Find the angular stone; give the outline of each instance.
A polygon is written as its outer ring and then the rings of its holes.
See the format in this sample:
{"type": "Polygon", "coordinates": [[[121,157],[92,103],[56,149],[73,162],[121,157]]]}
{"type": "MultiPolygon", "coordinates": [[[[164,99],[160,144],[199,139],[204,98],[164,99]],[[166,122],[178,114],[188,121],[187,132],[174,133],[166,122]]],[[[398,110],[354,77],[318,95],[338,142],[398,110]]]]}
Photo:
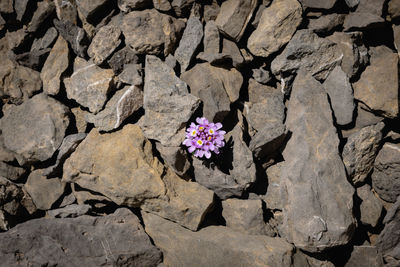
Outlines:
{"type": "Polygon", "coordinates": [[[48,160],[61,144],[65,134],[65,131],[69,124],[69,119],[68,117],[69,111],[67,107],[55,100],[42,94],[39,94],[21,104],[22,105],[12,107],[6,111],[1,121],[5,147],[10,150],[18,154],[17,159],[21,166],[22,164],[48,160]]]}
{"type": "Polygon", "coordinates": [[[400,144],[385,143],[382,148],[379,152],[375,160],[374,165],[374,169],[371,177],[372,179],[372,184],[374,189],[383,200],[390,202],[395,202],[400,194],[400,144]]]}
{"type": "Polygon", "coordinates": [[[158,141],[163,145],[168,146],[180,146],[184,138],[183,132],[187,123],[200,104],[200,100],[192,94],[189,94],[186,83],[175,76],[174,70],[164,63],[159,58],[149,55],[146,56],[145,71],[144,98],[144,103],[145,115],[141,119],[139,123],[146,137],[150,139],[154,139],[158,141]]]}
{"type": "Polygon", "coordinates": [[[14,5],[15,11],[17,15],[16,18],[18,21],[22,21],[22,17],[23,18],[26,11],[26,10],[29,0],[14,0],[14,5]]]}
{"type": "Polygon", "coordinates": [[[169,0],[153,0],[153,4],[154,8],[160,11],[167,12],[165,11],[170,11],[172,8],[171,4],[169,0]]]}
{"type": "Polygon", "coordinates": [[[360,2],[360,0],[345,0],[345,2],[349,8],[353,8],[357,6],[360,2]]]}
{"type": "Polygon", "coordinates": [[[222,54],[223,54],[227,55],[232,58],[232,66],[236,68],[242,64],[243,64],[244,60],[242,55],[238,47],[235,42],[231,41],[227,39],[223,39],[222,46],[222,54]]]}
{"type": "Polygon", "coordinates": [[[248,40],[247,45],[248,48],[253,55],[267,57],[273,53],[276,52],[287,43],[289,42],[302,20],[302,8],[297,0],[278,0],[272,2],[272,4],[264,10],[256,30],[251,35],[248,40]]]}
{"type": "Polygon", "coordinates": [[[384,127],[384,123],[380,122],[380,123],[362,128],[361,130],[349,136],[346,144],[343,149],[342,155],[343,159],[348,175],[350,179],[354,184],[363,183],[368,176],[371,171],[373,167],[373,163],[378,152],[379,147],[382,139],[382,131],[384,127]]]}
{"type": "Polygon", "coordinates": [[[91,206],[87,204],[81,205],[76,204],[72,204],[62,208],[51,210],[48,211],[48,213],[49,217],[58,218],[73,218],[88,214],[91,209],[91,206]]]}
{"type": "Polygon", "coordinates": [[[13,4],[14,0],[4,0],[6,1],[1,1],[0,4],[0,12],[3,13],[13,13],[14,11],[13,4]]]}
{"type": "Polygon", "coordinates": [[[13,166],[4,162],[0,161],[0,176],[12,181],[15,181],[22,176],[25,172],[26,171],[22,168],[13,166]]]}
{"type": "Polygon", "coordinates": [[[73,114],[75,121],[76,126],[78,133],[84,133],[86,132],[87,124],[85,117],[86,111],[82,110],[80,107],[76,107],[71,109],[71,113],[73,114]]]}
{"type": "Polygon", "coordinates": [[[131,10],[143,9],[151,5],[151,0],[118,0],[118,6],[120,10],[127,13],[128,12],[133,11],[131,10]]]}
{"type": "Polygon", "coordinates": [[[304,9],[307,8],[326,9],[330,9],[335,5],[337,0],[326,0],[322,1],[318,0],[299,0],[301,3],[304,9]]]}
{"type": "Polygon", "coordinates": [[[121,31],[117,26],[107,25],[100,28],[93,39],[88,49],[88,54],[93,60],[95,64],[99,65],[105,61],[114,51],[121,43],[120,37],[121,31]]]}
{"type": "Polygon", "coordinates": [[[42,38],[36,39],[34,40],[31,47],[31,51],[38,50],[36,51],[42,50],[48,48],[50,48],[53,43],[57,40],[58,34],[58,33],[55,27],[52,27],[48,29],[45,34],[42,38]]]}
{"type": "Polygon", "coordinates": [[[253,235],[252,236],[237,232],[223,226],[211,226],[204,228],[197,232],[192,232],[178,225],[154,215],[146,213],[142,213],[146,232],[151,236],[156,246],[160,248],[164,254],[164,263],[168,266],[192,266],[196,267],[203,266],[287,266],[291,265],[291,256],[293,252],[293,247],[281,238],[272,238],[267,236],[253,235]]]}
{"type": "Polygon", "coordinates": [[[26,29],[25,27],[15,31],[7,31],[5,37],[6,37],[6,41],[8,41],[8,49],[14,51],[21,49],[27,44],[29,39],[30,39],[30,34],[26,29]]]}
{"type": "Polygon", "coordinates": [[[361,75],[359,80],[353,84],[355,98],[361,101],[374,111],[378,112],[387,117],[394,118],[398,116],[399,112],[399,95],[398,88],[399,90],[398,63],[398,56],[385,46],[370,47],[370,64],[361,75]]]}
{"type": "Polygon", "coordinates": [[[180,146],[164,146],[157,142],[156,145],[157,150],[159,151],[166,164],[177,174],[182,176],[190,169],[191,165],[188,159],[188,157],[186,151],[180,146]]]}
{"type": "Polygon", "coordinates": [[[347,15],[344,21],[343,25],[344,31],[348,31],[363,30],[372,29],[382,27],[384,26],[384,19],[378,15],[362,12],[354,12],[356,13],[351,13],[347,15]]]}
{"type": "Polygon", "coordinates": [[[24,186],[24,187],[31,197],[34,203],[37,208],[42,210],[46,210],[50,209],[53,204],[59,199],[64,192],[65,184],[61,182],[60,178],[55,178],[47,179],[40,170],[37,170],[32,172],[29,176],[27,181],[24,186]]]}
{"type": "Polygon", "coordinates": [[[143,84],[143,76],[142,72],[143,72],[141,64],[125,64],[124,68],[122,72],[118,77],[119,81],[132,85],[137,86],[142,86],[143,84]]]}
{"type": "Polygon", "coordinates": [[[143,94],[141,90],[136,86],[127,86],[122,89],[116,92],[111,99],[107,102],[106,107],[102,111],[95,115],[88,113],[84,114],[87,121],[94,124],[96,128],[100,131],[110,131],[118,128],[123,122],[127,118],[140,108],[143,106],[143,94]]]}
{"type": "Polygon", "coordinates": [[[66,218],[60,219],[42,218],[29,221],[19,225],[10,231],[0,234],[1,242],[0,247],[1,251],[0,256],[1,262],[7,266],[23,265],[27,266],[31,265],[50,266],[102,266],[110,265],[157,266],[161,261],[161,252],[153,245],[143,229],[138,218],[127,209],[123,208],[116,211],[112,214],[98,217],[86,216],[81,216],[77,218],[66,218]]]}
{"type": "Polygon", "coordinates": [[[115,74],[117,74],[121,73],[123,69],[125,64],[137,64],[139,60],[137,55],[134,52],[129,46],[127,46],[122,49],[114,53],[110,59],[107,62],[113,70],[115,74]]]}
{"type": "Polygon", "coordinates": [[[393,23],[392,27],[393,31],[394,45],[396,49],[398,54],[400,55],[400,26],[398,25],[394,25],[393,23]]]}
{"type": "Polygon", "coordinates": [[[70,45],[75,54],[83,58],[86,56],[87,46],[88,48],[88,42],[86,34],[84,30],[71,22],[67,21],[62,21],[55,19],[53,21],[55,27],[59,33],[70,45]]]}
{"type": "Polygon", "coordinates": [[[284,161],[281,184],[284,199],[282,233],[287,240],[303,250],[314,252],[323,250],[345,244],[350,241],[355,227],[355,221],[352,214],[353,199],[354,189],[347,180],[345,169],[338,150],[339,140],[333,123],[327,96],[320,83],[309,75],[300,71],[294,82],[289,104],[286,124],[292,134],[283,152],[284,161]]]}
{"type": "Polygon", "coordinates": [[[69,66],[69,56],[70,58],[68,44],[60,35],[47,58],[40,75],[43,82],[43,90],[46,94],[51,95],[55,95],[59,93],[60,89],[60,80],[63,74],[69,66]]]}
{"type": "Polygon", "coordinates": [[[381,16],[383,15],[384,7],[386,0],[364,0],[362,1],[360,0],[360,2],[358,6],[357,7],[356,12],[369,13],[376,15],[381,16]]]}
{"type": "Polygon", "coordinates": [[[81,58],[77,57],[76,56],[74,64],[74,73],[68,78],[64,79],[64,82],[66,89],[68,99],[73,99],[81,105],[88,108],[90,112],[95,114],[102,110],[108,96],[113,89],[113,71],[110,69],[103,69],[81,58]]]}
{"type": "Polygon", "coordinates": [[[328,77],[323,84],[324,89],[329,95],[332,108],[337,124],[342,125],[346,125],[351,123],[353,119],[353,115],[355,107],[353,92],[352,88],[346,73],[342,70],[340,66],[336,66],[336,68],[330,73],[328,77]]]}
{"type": "Polygon", "coordinates": [[[266,172],[268,181],[268,186],[266,194],[262,197],[266,204],[266,208],[272,210],[279,209],[277,210],[282,210],[283,208],[283,200],[281,196],[281,178],[282,168],[284,165],[283,161],[278,163],[268,168],[266,172]]]}
{"type": "Polygon", "coordinates": [[[58,19],[62,21],[68,21],[76,25],[77,23],[78,15],[77,10],[75,6],[71,0],[55,0],[54,2],[56,7],[56,11],[58,19]]]}
{"type": "Polygon", "coordinates": [[[27,67],[31,69],[37,70],[40,71],[51,49],[49,48],[45,48],[47,49],[38,50],[34,50],[29,52],[25,52],[20,54],[14,55],[11,54],[10,57],[12,57],[14,61],[18,62],[19,65],[27,67]]]}
{"type": "Polygon", "coordinates": [[[100,193],[113,201],[118,205],[125,205],[129,207],[140,207],[144,210],[149,211],[176,222],[192,230],[196,230],[213,202],[213,193],[196,183],[184,181],[169,170],[165,170],[163,166],[152,154],[152,144],[146,140],[138,126],[129,124],[119,131],[106,134],[100,134],[94,128],[65,163],[63,181],[76,183],[81,187],[100,193]]]}
{"type": "Polygon", "coordinates": [[[312,74],[317,80],[322,81],[326,79],[329,74],[336,66],[340,64],[343,55],[336,44],[326,39],[320,38],[309,30],[298,30],[295,34],[281,54],[272,61],[271,65],[271,69],[274,75],[278,76],[280,78],[292,75],[299,69],[303,69],[312,74]]]}
{"type": "Polygon", "coordinates": [[[0,31],[3,30],[4,26],[5,28],[5,23],[6,23],[3,17],[0,15],[0,31]]]}
{"type": "Polygon", "coordinates": [[[229,38],[237,42],[241,39],[248,24],[257,6],[257,1],[253,0],[249,1],[243,0],[229,0],[222,3],[221,8],[217,17],[215,21],[217,25],[221,32],[229,38]]]}
{"type": "Polygon", "coordinates": [[[225,116],[227,115],[230,110],[230,103],[235,101],[239,98],[239,94],[243,79],[243,78],[239,71],[233,68],[230,70],[214,67],[207,63],[198,64],[188,71],[181,75],[181,79],[185,81],[189,85],[192,94],[200,98],[204,102],[203,113],[204,116],[211,121],[222,121],[225,116]]]}
{"type": "Polygon", "coordinates": [[[355,267],[362,266],[377,267],[384,266],[381,253],[379,253],[378,249],[374,246],[367,246],[361,245],[363,246],[354,246],[350,257],[347,262],[344,266],[347,267],[355,267]]]}
{"type": "Polygon", "coordinates": [[[214,20],[211,20],[206,23],[204,30],[204,36],[203,41],[204,53],[207,54],[218,54],[220,51],[220,40],[219,31],[217,26],[214,20]]]}
{"type": "Polygon", "coordinates": [[[345,18],[345,14],[327,14],[329,15],[322,16],[316,19],[312,19],[310,20],[307,28],[312,30],[317,33],[322,33],[326,34],[329,33],[335,29],[343,24],[345,18]]]}
{"type": "Polygon", "coordinates": [[[374,227],[377,225],[379,220],[381,216],[383,207],[381,203],[375,196],[371,190],[371,187],[367,184],[364,185],[364,186],[357,188],[357,194],[358,196],[362,201],[360,208],[361,217],[360,218],[361,222],[365,225],[370,225],[368,226],[374,227]]]}
{"type": "Polygon", "coordinates": [[[212,0],[211,3],[207,4],[209,3],[204,4],[203,9],[203,17],[205,22],[214,21],[215,21],[220,11],[220,6],[217,1],[218,0],[212,0]]]}
{"type": "MultiPolygon", "coordinates": [[[[272,79],[270,71],[267,70],[261,67],[260,68],[252,70],[252,78],[259,83],[264,85],[266,84],[272,79]]],[[[251,99],[250,102],[252,102],[251,99]]]]}
{"type": "Polygon", "coordinates": [[[175,13],[178,17],[184,17],[191,9],[195,0],[172,0],[171,3],[171,5],[175,13]]]}
{"type": "Polygon", "coordinates": [[[38,2],[36,11],[35,11],[31,20],[27,28],[28,33],[29,32],[35,32],[42,26],[43,22],[52,15],[55,11],[55,6],[53,1],[48,0],[44,0],[39,2],[38,2]]]}
{"type": "Polygon", "coordinates": [[[388,13],[392,20],[397,18],[400,17],[400,2],[395,0],[390,0],[388,3],[388,13]]]}
{"type": "Polygon", "coordinates": [[[178,47],[176,50],[174,55],[176,59],[180,64],[182,72],[186,70],[189,66],[192,59],[203,37],[203,26],[199,19],[195,17],[190,17],[187,23],[178,47]]]}
{"type": "Polygon", "coordinates": [[[124,16],[122,22],[121,29],[125,37],[125,41],[137,54],[148,54],[159,55],[163,54],[166,56],[174,50],[180,34],[184,27],[185,23],[168,15],[159,12],[152,8],[151,10],[133,11],[124,16]]]}
{"type": "Polygon", "coordinates": [[[96,17],[98,11],[102,9],[102,7],[106,5],[109,0],[80,0],[76,2],[80,16],[82,16],[86,21],[96,17]]]}
{"type": "Polygon", "coordinates": [[[249,79],[248,84],[248,90],[249,102],[253,103],[257,103],[261,102],[265,100],[273,95],[280,95],[282,94],[278,89],[268,86],[262,84],[258,82],[254,79],[249,79]]]}

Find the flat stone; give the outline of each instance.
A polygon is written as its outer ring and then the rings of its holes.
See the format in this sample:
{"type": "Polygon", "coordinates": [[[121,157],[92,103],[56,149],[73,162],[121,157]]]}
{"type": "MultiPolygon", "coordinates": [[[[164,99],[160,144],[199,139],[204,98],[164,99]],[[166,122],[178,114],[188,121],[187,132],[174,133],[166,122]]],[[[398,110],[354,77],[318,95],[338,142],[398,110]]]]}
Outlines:
{"type": "Polygon", "coordinates": [[[214,20],[210,20],[205,24],[204,31],[203,45],[204,49],[204,53],[209,54],[218,54],[220,51],[220,37],[218,27],[214,20]]]}
{"type": "Polygon", "coordinates": [[[400,194],[400,145],[391,143],[385,143],[375,159],[373,172],[371,176],[372,180],[372,184],[374,189],[383,200],[390,202],[395,202],[400,194]]]}
{"type": "Polygon", "coordinates": [[[40,71],[51,49],[49,48],[48,48],[40,50],[36,50],[15,55],[10,55],[16,63],[17,62],[19,65],[27,67],[34,70],[40,71]]]}
{"type": "Polygon", "coordinates": [[[392,25],[394,41],[394,45],[396,49],[398,54],[400,55],[400,26],[392,24],[394,25],[392,25]]]}
{"type": "Polygon", "coordinates": [[[43,37],[34,40],[31,47],[31,51],[38,50],[36,51],[42,50],[48,48],[50,48],[57,39],[58,35],[58,33],[55,27],[52,27],[48,29],[43,37]]]}
{"type": "Polygon", "coordinates": [[[87,124],[85,117],[86,111],[82,110],[80,107],[76,107],[71,109],[71,113],[73,114],[75,121],[76,126],[78,133],[84,133],[86,132],[87,124]]]}
{"type": "Polygon", "coordinates": [[[57,18],[62,21],[68,21],[76,25],[78,20],[78,15],[76,6],[75,6],[71,0],[56,0],[54,1],[56,8],[56,10],[57,18]]]}
{"type": "Polygon", "coordinates": [[[77,204],[73,204],[62,208],[51,210],[48,211],[48,213],[49,217],[58,218],[73,218],[81,216],[89,213],[91,209],[91,206],[87,204],[81,205],[77,204]]]}
{"type": "Polygon", "coordinates": [[[12,181],[16,181],[17,180],[25,173],[25,169],[19,167],[13,166],[2,161],[0,161],[0,176],[12,181]]]}
{"type": "Polygon", "coordinates": [[[17,159],[21,166],[22,164],[48,160],[61,144],[65,134],[66,129],[69,125],[68,108],[59,102],[52,98],[48,97],[43,94],[39,94],[21,104],[22,105],[12,107],[6,111],[1,121],[5,147],[13,152],[17,153],[17,159]]]}
{"type": "Polygon", "coordinates": [[[243,35],[247,25],[251,18],[253,13],[257,6],[257,1],[253,0],[250,1],[242,0],[237,1],[233,0],[229,0],[222,3],[221,8],[217,17],[215,21],[220,31],[226,36],[236,42],[240,40],[243,35]]]}
{"type": "Polygon", "coordinates": [[[187,154],[185,150],[180,146],[164,146],[157,142],[156,145],[157,150],[159,151],[161,156],[164,160],[167,165],[176,173],[181,176],[182,176],[190,169],[191,165],[191,163],[189,162],[187,154]]]}
{"type": "Polygon", "coordinates": [[[383,207],[380,201],[375,196],[371,190],[371,187],[367,184],[366,184],[361,187],[357,188],[357,193],[358,197],[362,200],[362,202],[360,206],[360,211],[361,215],[360,219],[361,221],[364,225],[368,225],[375,228],[378,223],[381,216],[383,207]]]}
{"type": "Polygon", "coordinates": [[[53,1],[45,0],[44,0],[37,3],[37,8],[33,14],[33,16],[27,28],[28,33],[29,32],[36,32],[42,25],[55,11],[55,6],[53,1]]]}
{"type": "Polygon", "coordinates": [[[178,225],[154,215],[146,213],[142,213],[146,232],[150,235],[156,246],[162,250],[164,255],[164,263],[168,266],[275,266],[289,266],[291,263],[291,258],[293,251],[293,247],[281,238],[272,238],[267,236],[253,235],[247,235],[230,229],[224,226],[211,226],[204,228],[197,232],[192,232],[178,225]]]}
{"type": "Polygon", "coordinates": [[[312,30],[317,33],[322,33],[326,34],[331,32],[343,24],[345,18],[345,14],[327,14],[329,15],[322,16],[316,19],[310,19],[309,23],[307,28],[312,30]]]}
{"type": "Polygon", "coordinates": [[[331,9],[335,5],[337,0],[327,0],[323,1],[315,0],[299,0],[305,10],[305,8],[325,9],[331,9]]]}
{"type": "Polygon", "coordinates": [[[4,0],[6,1],[1,1],[0,6],[0,12],[3,13],[12,13],[14,12],[13,3],[15,1],[11,0],[4,0]]]}
{"type": "Polygon", "coordinates": [[[76,4],[79,12],[81,17],[82,16],[85,21],[90,20],[96,16],[98,12],[99,11],[107,4],[109,0],[78,0],[76,4]]]}
{"type": "Polygon", "coordinates": [[[69,61],[70,55],[69,51],[68,44],[60,35],[47,58],[40,75],[43,82],[43,90],[46,94],[50,95],[54,95],[58,94],[60,90],[60,86],[61,82],[60,81],[63,74],[67,69],[69,65],[69,61]]]}
{"type": "Polygon", "coordinates": [[[355,107],[353,92],[352,88],[346,73],[342,70],[340,66],[336,66],[336,68],[330,73],[328,77],[323,84],[324,89],[328,93],[331,103],[332,108],[337,124],[341,125],[345,125],[350,124],[353,120],[353,115],[355,107]]]}
{"type": "Polygon", "coordinates": [[[354,246],[350,257],[344,266],[347,267],[368,266],[373,267],[377,267],[384,266],[381,253],[380,254],[376,246],[369,246],[363,245],[361,246],[354,246]]]}
{"type": "Polygon", "coordinates": [[[203,6],[203,17],[205,22],[214,21],[215,21],[220,11],[220,6],[217,1],[218,0],[213,0],[209,3],[205,3],[203,6]]]}
{"type": "Polygon", "coordinates": [[[346,5],[350,8],[353,8],[357,6],[360,2],[360,0],[345,0],[346,5]]]}
{"type": "Polygon", "coordinates": [[[30,38],[30,34],[26,29],[26,27],[25,27],[15,31],[7,31],[5,35],[6,39],[6,40],[8,43],[8,49],[14,51],[21,49],[23,49],[24,45],[26,45],[28,41],[30,38]]]}
{"type": "Polygon", "coordinates": [[[81,265],[88,266],[123,265],[146,266],[157,266],[161,261],[161,252],[153,245],[143,229],[138,218],[127,209],[123,208],[116,211],[112,214],[98,217],[86,216],[81,216],[77,218],[43,218],[31,220],[17,226],[10,231],[0,234],[1,242],[0,247],[1,251],[0,256],[1,262],[7,266],[23,265],[27,266],[31,265],[50,266],[76,266],[81,265]]]}
{"type": "Polygon", "coordinates": [[[360,0],[356,10],[356,12],[369,13],[380,16],[382,16],[384,11],[385,0],[364,0],[362,1],[360,0]]]}
{"type": "Polygon", "coordinates": [[[150,0],[118,0],[118,8],[122,11],[127,13],[133,10],[144,9],[150,6],[152,1],[150,0]]]}
{"type": "Polygon", "coordinates": [[[397,117],[399,113],[399,94],[398,90],[399,86],[398,69],[398,58],[397,54],[392,52],[388,47],[384,46],[370,47],[370,64],[361,75],[359,80],[353,84],[355,98],[361,101],[373,110],[380,113],[386,117],[393,118],[397,117]]]}
{"type": "Polygon", "coordinates": [[[269,167],[266,171],[267,178],[268,182],[267,193],[261,198],[265,201],[267,209],[274,210],[276,209],[281,210],[283,209],[283,200],[281,194],[281,178],[282,168],[284,165],[283,161],[269,167]]]}
{"type": "Polygon", "coordinates": [[[283,152],[284,161],[281,176],[281,184],[284,200],[282,234],[289,242],[302,249],[311,252],[322,251],[326,249],[346,244],[351,240],[355,225],[355,221],[352,214],[353,199],[354,189],[347,180],[345,169],[338,150],[339,140],[334,126],[327,96],[323,89],[321,84],[308,74],[300,71],[294,82],[289,104],[286,124],[292,134],[283,152]]]}
{"type": "Polygon", "coordinates": [[[244,59],[240,51],[240,50],[236,44],[236,43],[227,39],[223,39],[222,44],[222,54],[228,55],[231,59],[232,57],[232,66],[236,68],[237,67],[244,63],[244,59]]]}
{"type": "Polygon", "coordinates": [[[66,89],[68,99],[73,99],[81,105],[88,108],[90,112],[95,114],[102,110],[105,103],[109,95],[113,89],[113,71],[110,69],[103,69],[90,62],[76,56],[74,63],[74,73],[68,78],[64,79],[64,82],[66,89]]]}
{"type": "Polygon", "coordinates": [[[121,27],[125,40],[126,44],[130,46],[136,53],[141,54],[164,55],[166,56],[175,50],[178,38],[185,25],[185,23],[168,15],[159,12],[154,9],[138,11],[133,11],[124,16],[121,27]],[[169,29],[164,31],[163,29],[169,29]]]}
{"type": "Polygon", "coordinates": [[[62,201],[59,207],[61,207],[61,208],[72,204],[76,202],[76,198],[73,193],[72,191],[70,194],[65,196],[62,201]]]}
{"type": "Polygon", "coordinates": [[[261,102],[265,100],[273,95],[281,95],[282,93],[277,89],[273,87],[264,85],[258,82],[254,79],[250,78],[248,82],[248,90],[249,102],[253,103],[257,103],[261,102]]]}
{"type": "Polygon", "coordinates": [[[143,72],[141,64],[135,64],[129,63],[131,64],[125,64],[123,70],[118,77],[118,80],[124,83],[136,86],[142,86],[143,84],[143,72]]]}
{"type": "MultiPolygon", "coordinates": [[[[18,21],[22,21],[22,19],[24,16],[26,12],[26,10],[29,0],[14,0],[14,5],[15,11],[17,15],[16,18],[18,21]]],[[[5,2],[7,2],[6,0],[5,2]]]]}
{"type": "Polygon", "coordinates": [[[154,8],[160,11],[166,12],[171,10],[172,8],[171,4],[169,0],[153,0],[153,4],[154,8]]]}
{"type": "Polygon", "coordinates": [[[75,54],[79,56],[80,57],[85,58],[88,45],[88,41],[87,36],[84,30],[76,25],[69,21],[62,21],[55,19],[53,21],[55,27],[59,33],[70,45],[75,54]]]}
{"type": "Polygon", "coordinates": [[[358,12],[348,14],[345,19],[343,25],[344,31],[348,31],[363,30],[372,29],[382,27],[384,26],[384,19],[379,15],[371,14],[373,13],[360,12],[356,11],[358,12]]]}
{"type": "Polygon", "coordinates": [[[117,26],[107,25],[100,28],[94,37],[88,49],[88,54],[93,60],[95,64],[99,65],[105,61],[114,51],[121,43],[120,37],[121,31],[117,26]]]}
{"type": "Polygon", "coordinates": [[[187,15],[191,9],[195,1],[196,0],[172,0],[171,3],[171,5],[175,13],[178,17],[183,17],[187,15]]]}
{"type": "Polygon", "coordinates": [[[113,96],[107,103],[104,109],[95,115],[88,113],[85,114],[85,119],[89,122],[94,124],[96,128],[100,131],[110,131],[118,128],[124,121],[124,120],[130,116],[136,111],[143,106],[143,94],[141,90],[136,86],[125,86],[124,88],[116,92],[113,96]]]}
{"type": "Polygon", "coordinates": [[[247,45],[248,48],[253,55],[258,56],[267,57],[278,50],[290,41],[297,28],[302,20],[302,9],[300,3],[296,0],[278,0],[272,2],[272,4],[264,10],[259,22],[256,30],[251,35],[248,40],[247,45]]]}
{"type": "Polygon", "coordinates": [[[31,173],[28,178],[26,183],[25,183],[24,187],[32,198],[34,203],[37,208],[42,210],[46,210],[50,209],[55,202],[59,199],[64,192],[65,184],[61,182],[60,178],[55,178],[47,179],[40,170],[36,170],[31,173]]]}
{"type": "Polygon", "coordinates": [[[110,59],[107,62],[113,70],[116,75],[122,72],[125,64],[137,64],[139,60],[137,55],[136,54],[129,46],[125,46],[125,47],[118,51],[114,53],[110,59]]]}
{"type": "MultiPolygon", "coordinates": [[[[252,70],[252,78],[259,83],[264,85],[271,81],[272,77],[270,71],[267,70],[261,67],[260,68],[252,70]]],[[[251,100],[250,102],[252,102],[251,100]]]]}

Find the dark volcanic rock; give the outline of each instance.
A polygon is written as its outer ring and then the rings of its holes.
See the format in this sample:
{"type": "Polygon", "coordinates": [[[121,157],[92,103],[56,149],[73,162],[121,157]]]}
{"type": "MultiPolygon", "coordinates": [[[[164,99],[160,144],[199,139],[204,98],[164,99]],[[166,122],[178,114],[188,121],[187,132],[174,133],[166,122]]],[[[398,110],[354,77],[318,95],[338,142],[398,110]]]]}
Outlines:
{"type": "Polygon", "coordinates": [[[107,61],[110,66],[113,70],[115,74],[119,74],[123,69],[125,64],[134,64],[138,63],[139,60],[137,55],[136,54],[130,47],[127,46],[122,49],[114,53],[111,58],[107,61]]]}
{"type": "Polygon", "coordinates": [[[80,57],[84,58],[86,54],[88,43],[87,37],[85,31],[81,28],[69,21],[60,21],[56,19],[53,22],[57,30],[64,39],[68,42],[75,53],[77,55],[80,57]]]}

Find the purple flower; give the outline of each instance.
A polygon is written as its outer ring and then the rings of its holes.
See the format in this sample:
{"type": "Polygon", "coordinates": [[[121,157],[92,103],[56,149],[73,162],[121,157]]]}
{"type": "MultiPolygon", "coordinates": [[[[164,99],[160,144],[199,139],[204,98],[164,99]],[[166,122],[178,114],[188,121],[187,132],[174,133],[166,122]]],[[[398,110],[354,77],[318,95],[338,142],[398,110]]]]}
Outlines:
{"type": "Polygon", "coordinates": [[[225,131],[219,129],[223,128],[221,123],[210,123],[206,118],[202,117],[203,118],[197,118],[196,121],[198,124],[192,123],[190,125],[186,130],[186,138],[183,142],[183,145],[187,146],[189,153],[193,153],[194,157],[202,158],[204,155],[208,160],[211,156],[213,151],[215,154],[219,154],[219,149],[225,145],[224,139],[225,131]]]}

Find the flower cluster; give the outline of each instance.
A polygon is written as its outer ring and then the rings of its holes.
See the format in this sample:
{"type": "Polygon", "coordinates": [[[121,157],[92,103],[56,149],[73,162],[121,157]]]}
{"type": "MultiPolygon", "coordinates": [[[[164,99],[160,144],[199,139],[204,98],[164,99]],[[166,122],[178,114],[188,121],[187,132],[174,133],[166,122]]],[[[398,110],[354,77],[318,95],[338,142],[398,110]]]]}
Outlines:
{"type": "Polygon", "coordinates": [[[219,154],[219,149],[225,145],[224,139],[225,131],[221,130],[223,124],[219,123],[210,123],[205,117],[195,119],[198,124],[192,123],[188,129],[187,128],[186,138],[182,144],[187,145],[189,153],[194,153],[193,156],[201,158],[204,156],[208,159],[211,157],[211,152],[214,152],[215,154],[219,154]]]}

